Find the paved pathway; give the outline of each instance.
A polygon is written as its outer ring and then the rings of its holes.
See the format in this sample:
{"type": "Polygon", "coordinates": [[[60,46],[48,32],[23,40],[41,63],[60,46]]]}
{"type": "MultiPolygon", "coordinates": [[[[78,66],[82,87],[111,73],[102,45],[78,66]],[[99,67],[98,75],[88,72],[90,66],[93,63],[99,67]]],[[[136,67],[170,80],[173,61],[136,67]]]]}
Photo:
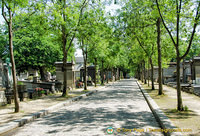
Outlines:
{"type": "Polygon", "coordinates": [[[67,136],[101,136],[108,135],[106,131],[107,127],[112,127],[115,133],[110,135],[143,135],[147,136],[158,135],[162,135],[162,133],[156,132],[149,132],[149,129],[159,129],[159,126],[152,114],[136,83],[133,79],[129,80],[122,80],[100,91],[93,95],[76,102],[69,106],[64,107],[61,109],[42,118],[36,120],[36,121],[19,128],[12,134],[18,136],[67,136]],[[123,130],[131,130],[131,132],[122,132],[123,130]],[[118,127],[122,129],[119,129],[121,132],[116,132],[118,127]],[[136,131],[146,131],[141,133],[136,131]],[[132,130],[135,128],[136,130],[132,130]]]}

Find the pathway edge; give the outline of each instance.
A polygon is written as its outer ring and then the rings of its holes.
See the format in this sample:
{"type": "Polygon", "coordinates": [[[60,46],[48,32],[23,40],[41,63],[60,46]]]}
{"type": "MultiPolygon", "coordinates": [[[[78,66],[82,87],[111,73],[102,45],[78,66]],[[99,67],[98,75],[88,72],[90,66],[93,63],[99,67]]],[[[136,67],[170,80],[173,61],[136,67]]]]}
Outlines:
{"type": "MultiPolygon", "coordinates": [[[[142,93],[154,116],[161,127],[162,130],[166,130],[170,129],[173,130],[178,129],[163,112],[156,103],[149,95],[146,91],[140,84],[137,80],[137,85],[138,85],[140,90],[142,93]]],[[[165,131],[164,134],[166,136],[180,136],[184,135],[180,132],[169,132],[168,130],[167,134],[165,131]]]]}

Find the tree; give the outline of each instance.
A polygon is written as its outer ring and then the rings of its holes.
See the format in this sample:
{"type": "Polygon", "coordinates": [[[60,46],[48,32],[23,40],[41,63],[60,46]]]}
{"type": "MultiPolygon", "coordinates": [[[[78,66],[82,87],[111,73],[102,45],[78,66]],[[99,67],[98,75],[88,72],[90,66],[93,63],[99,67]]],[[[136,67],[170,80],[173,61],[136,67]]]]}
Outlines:
{"type": "MultiPolygon", "coordinates": [[[[177,110],[182,111],[184,110],[182,102],[181,92],[180,83],[180,64],[181,60],[185,58],[187,54],[188,54],[191,47],[192,43],[196,30],[196,28],[199,22],[200,12],[199,14],[200,6],[200,2],[197,1],[197,8],[195,16],[193,21],[194,21],[193,25],[192,32],[188,41],[189,41],[186,51],[181,56],[180,47],[180,39],[181,41],[180,32],[180,22],[184,20],[180,20],[180,17],[183,17],[181,13],[183,5],[185,8],[187,4],[188,5],[189,2],[188,1],[176,0],[176,9],[173,9],[172,7],[172,11],[174,11],[176,16],[176,24],[175,22],[176,30],[176,40],[173,35],[173,34],[170,30],[166,23],[166,20],[164,20],[163,14],[161,11],[160,4],[159,6],[158,0],[156,0],[157,8],[161,19],[163,24],[171,39],[176,50],[176,69],[177,75],[176,79],[177,85],[177,110]]],[[[188,13],[187,11],[186,13],[188,13]]],[[[170,23],[172,23],[171,21],[170,23]]]]}
{"type": "Polygon", "coordinates": [[[55,61],[61,60],[62,54],[60,50],[59,44],[56,42],[56,37],[54,33],[51,28],[51,24],[49,22],[48,15],[50,14],[45,14],[44,8],[46,8],[46,6],[45,5],[38,2],[36,5],[29,5],[26,9],[27,12],[22,12],[14,17],[14,21],[15,21],[14,25],[15,37],[14,39],[15,51],[14,50],[15,59],[18,63],[16,64],[16,68],[18,73],[26,71],[29,67],[40,70],[41,80],[44,81],[45,79],[45,70],[49,69],[53,69],[55,61]]]}
{"type": "Polygon", "coordinates": [[[158,17],[156,25],[157,27],[157,44],[158,58],[158,80],[159,84],[158,95],[162,95],[163,93],[163,88],[162,83],[163,85],[162,80],[162,60],[161,56],[162,58],[161,50],[161,46],[160,42],[161,38],[161,34],[160,25],[161,19],[158,17]]]}
{"type": "Polygon", "coordinates": [[[24,1],[24,3],[21,2],[23,1],[17,0],[13,2],[5,0],[2,0],[2,13],[3,17],[6,22],[8,27],[9,41],[10,55],[12,67],[13,83],[13,90],[15,106],[15,112],[19,112],[19,102],[18,98],[17,83],[16,75],[15,62],[13,51],[13,27],[12,22],[13,24],[13,18],[15,11],[16,5],[21,6],[28,1],[24,1]],[[6,13],[7,11],[7,15],[6,13]]]}
{"type": "Polygon", "coordinates": [[[82,18],[83,10],[87,5],[88,4],[88,0],[85,0],[81,1],[81,3],[78,1],[73,1],[59,0],[55,0],[54,2],[53,0],[54,7],[51,8],[53,8],[52,17],[52,22],[54,22],[53,26],[54,25],[57,26],[57,30],[59,35],[60,35],[62,43],[63,61],[63,67],[62,69],[64,73],[63,76],[64,81],[63,82],[63,92],[62,96],[64,96],[68,95],[67,89],[67,69],[66,69],[69,52],[71,47],[73,47],[73,42],[75,38],[80,22],[82,18]]]}

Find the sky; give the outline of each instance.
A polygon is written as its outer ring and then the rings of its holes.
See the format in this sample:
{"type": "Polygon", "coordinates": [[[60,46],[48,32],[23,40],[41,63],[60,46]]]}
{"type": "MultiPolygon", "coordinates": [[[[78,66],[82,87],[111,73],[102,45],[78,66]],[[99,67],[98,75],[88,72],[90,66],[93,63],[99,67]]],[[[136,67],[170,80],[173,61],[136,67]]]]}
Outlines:
{"type": "Polygon", "coordinates": [[[0,24],[3,24],[3,22],[4,18],[3,20],[1,9],[0,12],[0,24]]]}

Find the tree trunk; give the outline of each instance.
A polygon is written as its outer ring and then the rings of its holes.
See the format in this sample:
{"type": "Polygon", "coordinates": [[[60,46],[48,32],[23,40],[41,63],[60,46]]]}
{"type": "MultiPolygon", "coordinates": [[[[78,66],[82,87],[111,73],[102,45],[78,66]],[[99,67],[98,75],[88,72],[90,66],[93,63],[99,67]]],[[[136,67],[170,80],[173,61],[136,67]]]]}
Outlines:
{"type": "Polygon", "coordinates": [[[182,82],[185,83],[186,83],[186,76],[185,72],[186,74],[185,70],[186,70],[185,64],[185,60],[184,58],[182,65],[183,63],[182,67],[183,65],[183,74],[182,72],[183,76],[182,82]]]}
{"type": "Polygon", "coordinates": [[[103,59],[102,61],[102,65],[101,78],[101,83],[103,86],[104,82],[104,70],[103,59]]]}
{"type": "Polygon", "coordinates": [[[149,62],[150,63],[148,60],[148,74],[147,72],[148,78],[148,86],[150,86],[149,81],[149,80],[150,72],[149,74],[150,68],[149,62]]]}
{"type": "Polygon", "coordinates": [[[12,67],[13,84],[13,92],[14,96],[15,108],[15,112],[19,112],[19,102],[18,97],[17,82],[16,76],[15,63],[13,51],[13,38],[12,23],[12,19],[11,10],[9,7],[8,11],[9,9],[10,21],[8,22],[9,34],[9,41],[10,51],[10,55],[12,67]]]}
{"type": "Polygon", "coordinates": [[[39,67],[40,74],[41,78],[41,81],[45,81],[45,77],[44,68],[43,67],[39,67]]]}
{"type": "Polygon", "coordinates": [[[121,69],[117,68],[118,76],[118,80],[120,80],[120,70],[121,69]]]}
{"type": "Polygon", "coordinates": [[[113,83],[113,68],[112,66],[111,77],[113,83]]]}
{"type": "Polygon", "coordinates": [[[117,81],[116,74],[116,67],[114,70],[115,81],[117,81]]]}
{"type": "Polygon", "coordinates": [[[109,75],[108,69],[106,72],[106,78],[107,84],[109,82],[108,73],[109,75]]]}
{"type": "Polygon", "coordinates": [[[84,59],[84,90],[87,90],[87,62],[85,56],[84,59]]]}
{"type": "Polygon", "coordinates": [[[144,76],[143,71],[143,64],[142,63],[140,64],[141,70],[140,69],[141,73],[140,71],[141,76],[140,74],[141,78],[142,83],[144,83],[144,78],[143,74],[144,76]]]}
{"type": "MultiPolygon", "coordinates": [[[[67,66],[67,53],[66,46],[67,40],[66,33],[66,29],[64,25],[60,26],[62,27],[62,36],[63,52],[63,67],[62,69],[64,74],[63,77],[63,91],[62,96],[64,97],[68,95],[67,86],[67,68],[66,70],[67,66]]],[[[64,0],[63,6],[62,8],[62,12],[63,20],[65,21],[66,19],[64,10],[66,6],[66,0],[64,0]]]]}
{"type": "Polygon", "coordinates": [[[96,82],[97,72],[97,58],[95,58],[95,75],[94,79],[95,87],[97,86],[97,80],[96,82]]]}
{"type": "Polygon", "coordinates": [[[152,86],[152,90],[155,90],[154,81],[154,69],[152,59],[150,58],[151,72],[151,80],[152,86]]]}
{"type": "Polygon", "coordinates": [[[146,78],[146,74],[145,63],[145,59],[143,62],[144,65],[143,66],[144,70],[143,68],[144,76],[144,84],[147,84],[146,78]]]}
{"type": "Polygon", "coordinates": [[[159,86],[158,95],[162,95],[163,93],[162,78],[162,63],[161,54],[162,56],[161,51],[161,47],[160,43],[161,37],[160,25],[161,21],[160,16],[157,20],[157,24],[156,22],[157,28],[157,43],[158,57],[158,78],[159,86]]]}
{"type": "Polygon", "coordinates": [[[177,78],[176,76],[177,80],[176,78],[177,82],[177,108],[179,111],[183,111],[184,110],[183,107],[181,94],[180,81],[180,61],[181,61],[179,57],[178,58],[179,54],[177,52],[177,68],[176,66],[177,70],[176,68],[177,72],[177,78]]]}
{"type": "Polygon", "coordinates": [[[164,76],[164,69],[162,67],[162,83],[164,84],[165,83],[164,76]]]}
{"type": "Polygon", "coordinates": [[[64,74],[63,75],[63,91],[62,96],[64,97],[68,95],[67,86],[67,68],[66,70],[67,64],[67,56],[66,52],[65,52],[63,60],[63,68],[62,69],[64,74]]]}

